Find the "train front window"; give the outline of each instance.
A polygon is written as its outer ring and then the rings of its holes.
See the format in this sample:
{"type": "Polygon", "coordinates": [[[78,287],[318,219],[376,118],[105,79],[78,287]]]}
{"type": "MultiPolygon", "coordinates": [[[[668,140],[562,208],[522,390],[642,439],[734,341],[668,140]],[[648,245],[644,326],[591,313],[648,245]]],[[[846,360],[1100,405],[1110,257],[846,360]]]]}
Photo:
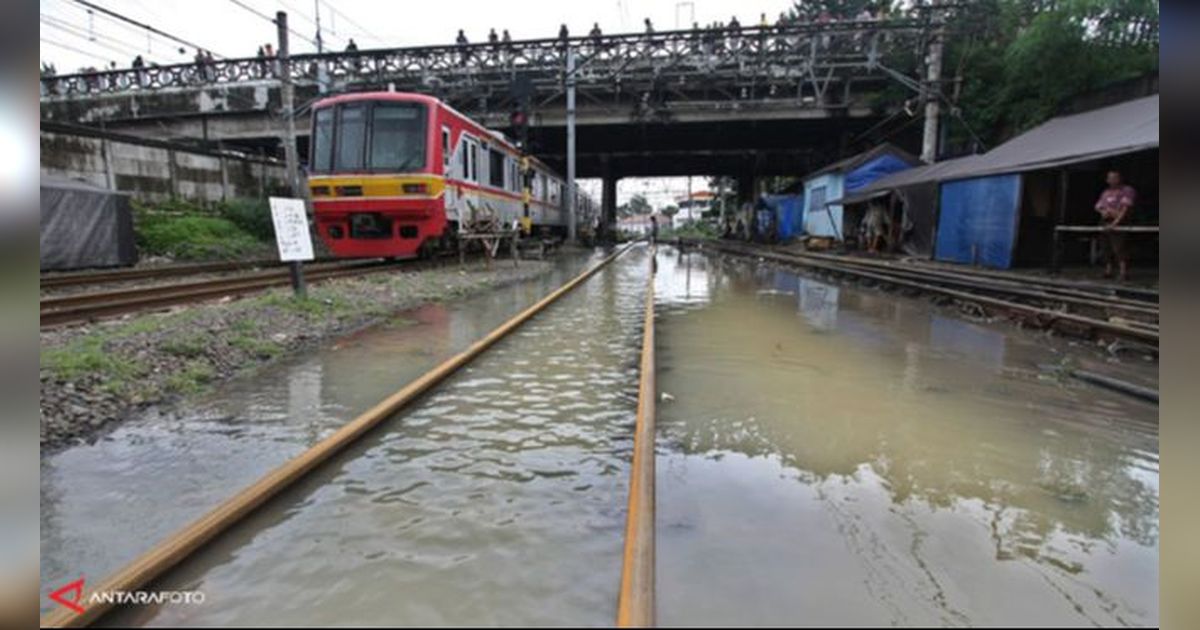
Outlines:
{"type": "Polygon", "coordinates": [[[366,137],[366,107],[358,104],[353,106],[344,106],[340,108],[338,124],[338,138],[335,169],[339,171],[349,171],[362,170],[364,158],[364,148],[366,137]]]}
{"type": "Polygon", "coordinates": [[[370,168],[376,171],[396,171],[405,172],[422,170],[426,165],[426,141],[424,107],[418,104],[404,103],[378,103],[373,109],[370,157],[370,168]]]}
{"type": "Polygon", "coordinates": [[[333,118],[334,110],[330,108],[325,108],[316,111],[311,150],[311,169],[315,172],[326,172],[330,170],[332,159],[333,131],[333,118]]]}

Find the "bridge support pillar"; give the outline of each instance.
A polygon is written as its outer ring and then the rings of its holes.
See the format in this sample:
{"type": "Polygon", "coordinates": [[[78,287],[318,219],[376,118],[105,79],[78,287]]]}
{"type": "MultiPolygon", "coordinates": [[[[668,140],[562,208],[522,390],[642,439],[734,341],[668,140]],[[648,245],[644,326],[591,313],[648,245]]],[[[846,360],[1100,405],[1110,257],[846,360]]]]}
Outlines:
{"type": "Polygon", "coordinates": [[[611,241],[615,239],[616,233],[617,183],[619,178],[607,173],[602,180],[601,205],[601,223],[598,229],[600,241],[611,241]]]}

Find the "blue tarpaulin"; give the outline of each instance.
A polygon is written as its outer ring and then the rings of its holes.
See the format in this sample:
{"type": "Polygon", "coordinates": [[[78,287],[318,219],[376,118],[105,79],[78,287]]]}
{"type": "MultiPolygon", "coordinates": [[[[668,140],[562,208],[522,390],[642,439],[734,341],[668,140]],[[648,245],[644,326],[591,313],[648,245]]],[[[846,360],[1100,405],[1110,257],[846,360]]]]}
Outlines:
{"type": "Polygon", "coordinates": [[[765,199],[766,205],[774,211],[775,217],[776,235],[781,242],[800,235],[803,229],[803,195],[766,195],[765,199]]]}
{"type": "Polygon", "coordinates": [[[940,198],[940,211],[935,250],[935,259],[970,264],[976,263],[995,268],[1011,268],[1016,239],[1020,196],[1020,175],[1009,174],[946,182],[941,185],[940,198]]]}
{"type": "Polygon", "coordinates": [[[885,153],[868,161],[846,173],[843,188],[844,194],[848,194],[864,187],[874,181],[892,173],[911,168],[910,163],[890,153],[885,153]]]}

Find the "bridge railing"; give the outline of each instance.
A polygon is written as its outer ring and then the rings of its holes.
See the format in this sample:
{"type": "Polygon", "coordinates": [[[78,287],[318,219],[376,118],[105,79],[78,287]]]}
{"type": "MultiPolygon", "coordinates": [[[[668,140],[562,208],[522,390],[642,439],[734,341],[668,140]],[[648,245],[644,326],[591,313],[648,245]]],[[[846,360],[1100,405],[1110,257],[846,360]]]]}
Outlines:
{"type": "MultiPolygon", "coordinates": [[[[291,78],[301,84],[326,80],[343,84],[400,82],[412,87],[462,79],[508,81],[518,72],[540,81],[562,81],[568,47],[576,52],[579,79],[613,81],[632,74],[648,73],[661,80],[675,75],[705,73],[759,74],[773,71],[806,74],[838,68],[869,66],[882,50],[913,45],[916,53],[930,24],[923,19],[863,20],[714,29],[693,29],[643,33],[415,47],[294,55],[291,59],[291,78]]],[[[127,92],[149,92],[167,89],[246,84],[280,79],[281,63],[274,57],[250,57],[44,77],[41,81],[42,97],[54,99],[127,92]]]]}

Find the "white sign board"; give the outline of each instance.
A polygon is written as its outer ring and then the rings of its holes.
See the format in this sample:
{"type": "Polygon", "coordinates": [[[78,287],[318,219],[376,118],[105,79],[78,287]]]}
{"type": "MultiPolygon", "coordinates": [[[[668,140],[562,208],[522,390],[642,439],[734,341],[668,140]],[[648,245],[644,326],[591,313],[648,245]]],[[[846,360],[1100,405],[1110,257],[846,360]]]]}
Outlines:
{"type": "Polygon", "coordinates": [[[304,199],[270,197],[269,201],[279,253],[281,261],[304,261],[315,259],[304,199]]]}

